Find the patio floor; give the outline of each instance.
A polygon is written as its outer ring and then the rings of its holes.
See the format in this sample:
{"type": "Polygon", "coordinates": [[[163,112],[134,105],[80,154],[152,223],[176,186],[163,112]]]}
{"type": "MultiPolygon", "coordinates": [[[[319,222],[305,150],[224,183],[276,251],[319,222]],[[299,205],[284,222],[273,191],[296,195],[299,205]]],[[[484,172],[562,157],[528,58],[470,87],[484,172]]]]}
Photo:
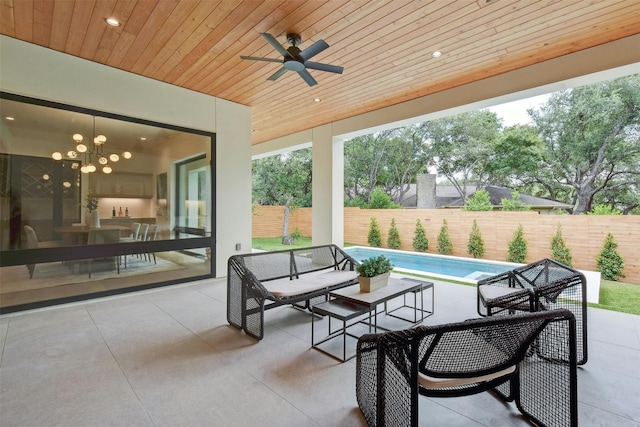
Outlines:
{"type": "MultiPolygon", "coordinates": [[[[311,319],[309,314],[289,307],[282,307],[266,312],[265,339],[258,343],[226,323],[226,280],[217,279],[36,311],[0,316],[0,426],[252,426],[366,426],[357,405],[355,395],[355,359],[342,364],[311,347],[311,319]]],[[[580,426],[640,426],[640,317],[590,308],[588,314],[589,362],[578,370],[580,426]]],[[[513,405],[506,405],[487,392],[476,396],[445,399],[420,398],[420,424],[438,426],[528,426],[513,405]]],[[[435,282],[435,314],[424,323],[443,323],[476,317],[475,287],[435,282]]]]}

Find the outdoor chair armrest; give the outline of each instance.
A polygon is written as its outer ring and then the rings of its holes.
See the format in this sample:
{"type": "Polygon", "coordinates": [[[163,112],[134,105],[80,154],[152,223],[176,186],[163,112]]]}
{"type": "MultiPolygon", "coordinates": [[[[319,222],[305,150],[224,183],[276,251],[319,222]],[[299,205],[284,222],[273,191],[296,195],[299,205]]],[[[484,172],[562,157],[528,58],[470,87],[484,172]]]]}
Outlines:
{"type": "Polygon", "coordinates": [[[417,360],[417,354],[410,354],[417,351],[417,346],[413,344],[414,340],[413,329],[404,331],[395,331],[384,334],[373,334],[363,335],[358,341],[356,367],[356,394],[358,403],[369,426],[417,426],[418,414],[418,365],[410,360],[417,360]],[[385,384],[384,388],[378,385],[385,384]]]}

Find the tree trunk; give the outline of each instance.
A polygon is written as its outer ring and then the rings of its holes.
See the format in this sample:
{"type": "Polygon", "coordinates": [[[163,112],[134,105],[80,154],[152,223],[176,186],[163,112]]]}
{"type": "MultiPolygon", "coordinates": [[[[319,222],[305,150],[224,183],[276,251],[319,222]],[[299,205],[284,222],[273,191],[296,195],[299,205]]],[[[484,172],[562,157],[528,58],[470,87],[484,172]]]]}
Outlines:
{"type": "Polygon", "coordinates": [[[593,198],[595,192],[593,188],[590,183],[586,183],[579,187],[577,191],[575,207],[573,213],[575,215],[579,215],[590,210],[593,198]]]}
{"type": "Polygon", "coordinates": [[[288,234],[288,225],[289,221],[290,207],[291,197],[287,197],[284,207],[284,215],[282,233],[282,245],[293,245],[293,240],[288,234]]]}

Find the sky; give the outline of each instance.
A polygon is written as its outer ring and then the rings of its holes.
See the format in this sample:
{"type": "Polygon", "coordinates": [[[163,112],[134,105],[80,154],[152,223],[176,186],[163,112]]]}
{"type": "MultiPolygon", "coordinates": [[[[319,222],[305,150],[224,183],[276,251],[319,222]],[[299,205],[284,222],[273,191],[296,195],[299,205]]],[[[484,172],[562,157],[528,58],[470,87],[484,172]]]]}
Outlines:
{"type": "Polygon", "coordinates": [[[503,119],[503,124],[505,127],[509,126],[513,126],[517,124],[531,124],[531,121],[527,113],[527,108],[535,108],[546,101],[550,95],[546,94],[507,103],[487,108],[489,110],[494,112],[503,119]]]}

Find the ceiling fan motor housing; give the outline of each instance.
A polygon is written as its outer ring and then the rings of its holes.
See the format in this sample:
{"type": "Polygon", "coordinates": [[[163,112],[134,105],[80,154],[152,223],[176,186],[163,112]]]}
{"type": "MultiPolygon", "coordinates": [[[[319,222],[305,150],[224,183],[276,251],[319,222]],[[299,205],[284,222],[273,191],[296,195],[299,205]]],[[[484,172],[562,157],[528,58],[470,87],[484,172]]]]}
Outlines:
{"type": "Polygon", "coordinates": [[[294,45],[288,48],[287,51],[290,56],[285,56],[283,65],[286,69],[294,71],[300,71],[305,69],[304,61],[299,55],[301,51],[299,48],[294,45]]]}
{"type": "Polygon", "coordinates": [[[293,71],[301,71],[305,69],[305,67],[304,63],[301,59],[295,58],[285,57],[284,60],[283,66],[287,69],[293,71]]]}

